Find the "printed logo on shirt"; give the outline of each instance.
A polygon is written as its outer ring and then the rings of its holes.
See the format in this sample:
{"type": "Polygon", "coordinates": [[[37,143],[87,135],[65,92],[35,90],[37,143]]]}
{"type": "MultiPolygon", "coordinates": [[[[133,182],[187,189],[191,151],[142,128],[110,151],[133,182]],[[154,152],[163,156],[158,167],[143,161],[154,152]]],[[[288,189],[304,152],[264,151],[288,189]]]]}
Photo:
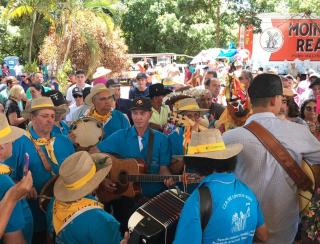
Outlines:
{"type": "Polygon", "coordinates": [[[239,214],[237,212],[233,214],[232,219],[232,233],[242,231],[246,229],[246,221],[250,216],[250,209],[248,206],[246,213],[243,213],[241,210],[239,214]]]}

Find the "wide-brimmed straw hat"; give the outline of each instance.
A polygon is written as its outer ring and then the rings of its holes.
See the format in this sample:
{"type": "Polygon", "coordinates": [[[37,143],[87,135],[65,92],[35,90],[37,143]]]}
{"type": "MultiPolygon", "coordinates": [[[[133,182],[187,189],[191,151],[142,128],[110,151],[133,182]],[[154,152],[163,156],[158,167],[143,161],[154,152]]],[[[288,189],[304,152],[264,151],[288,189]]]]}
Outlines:
{"type": "Polygon", "coordinates": [[[102,153],[95,153],[90,155],[87,151],[80,151],[73,154],[66,158],[60,167],[59,176],[56,181],[54,185],[54,195],[57,200],[64,202],[69,202],[78,200],[93,192],[99,185],[108,174],[112,166],[112,161],[110,157],[106,154],[102,153]]]}
{"type": "Polygon", "coordinates": [[[15,140],[19,138],[23,135],[25,134],[25,132],[24,130],[14,126],[10,126],[6,117],[5,114],[0,114],[0,145],[15,141],[15,140]]]}
{"type": "Polygon", "coordinates": [[[194,98],[183,98],[185,99],[178,100],[174,105],[175,108],[178,113],[183,112],[189,111],[194,112],[199,112],[204,114],[205,113],[209,111],[209,109],[204,109],[200,108],[198,104],[194,98]]]}
{"type": "Polygon", "coordinates": [[[106,68],[102,66],[103,67],[99,67],[95,70],[97,71],[93,74],[92,78],[95,79],[108,74],[112,72],[112,70],[108,69],[106,69],[106,68]]]}
{"type": "Polygon", "coordinates": [[[104,84],[98,84],[94,86],[91,89],[90,93],[86,96],[85,101],[85,102],[87,105],[91,105],[93,104],[92,101],[93,97],[99,93],[103,92],[107,92],[108,94],[108,96],[110,96],[114,94],[114,90],[106,87],[104,84]]]}
{"type": "MultiPolygon", "coordinates": [[[[243,144],[225,144],[222,138],[221,133],[218,129],[210,129],[200,132],[192,132],[189,146],[188,147],[187,154],[183,157],[194,157],[207,158],[221,160],[232,158],[241,152],[243,148],[243,144]]],[[[177,156],[181,157],[182,155],[177,156]]]]}
{"type": "Polygon", "coordinates": [[[58,113],[63,114],[67,112],[66,108],[64,107],[58,107],[54,106],[53,102],[52,102],[51,98],[47,97],[40,97],[35,99],[34,98],[31,102],[31,104],[30,108],[22,112],[22,116],[27,119],[29,119],[32,112],[43,109],[51,109],[58,113]]]}

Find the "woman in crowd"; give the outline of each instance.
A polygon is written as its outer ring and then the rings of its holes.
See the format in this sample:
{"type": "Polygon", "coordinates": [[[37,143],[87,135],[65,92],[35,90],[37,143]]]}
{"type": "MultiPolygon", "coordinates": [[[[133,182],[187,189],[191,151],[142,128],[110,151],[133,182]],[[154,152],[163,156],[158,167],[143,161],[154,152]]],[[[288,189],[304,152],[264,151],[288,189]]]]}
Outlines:
{"type": "Polygon", "coordinates": [[[9,94],[9,98],[5,106],[5,113],[8,119],[10,125],[16,126],[20,128],[25,129],[26,127],[26,119],[22,117],[21,113],[23,109],[22,104],[22,100],[25,96],[25,93],[23,87],[19,85],[15,85],[10,89],[9,94]]]}
{"type": "Polygon", "coordinates": [[[44,89],[41,84],[30,84],[30,91],[32,98],[33,99],[38,98],[44,95],[44,89]]]}
{"type": "Polygon", "coordinates": [[[300,117],[305,120],[314,136],[320,141],[320,116],[316,111],[316,100],[314,99],[307,99],[301,106],[301,110],[300,117]]]}

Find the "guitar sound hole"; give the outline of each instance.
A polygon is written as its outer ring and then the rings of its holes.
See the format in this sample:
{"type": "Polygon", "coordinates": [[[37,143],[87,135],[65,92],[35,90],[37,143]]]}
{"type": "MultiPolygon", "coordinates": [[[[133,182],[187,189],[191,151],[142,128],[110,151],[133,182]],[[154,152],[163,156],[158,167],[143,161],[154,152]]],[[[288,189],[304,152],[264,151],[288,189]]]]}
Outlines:
{"type": "Polygon", "coordinates": [[[128,184],[128,176],[127,172],[123,171],[121,172],[120,172],[119,176],[118,180],[119,178],[119,184],[125,185],[128,184]]]}

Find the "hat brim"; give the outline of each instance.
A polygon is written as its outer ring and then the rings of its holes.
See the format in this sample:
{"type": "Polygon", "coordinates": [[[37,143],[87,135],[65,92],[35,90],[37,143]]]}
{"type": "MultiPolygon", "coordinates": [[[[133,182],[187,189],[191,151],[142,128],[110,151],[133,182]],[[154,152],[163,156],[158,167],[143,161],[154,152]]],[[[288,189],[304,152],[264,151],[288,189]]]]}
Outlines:
{"type": "Polygon", "coordinates": [[[171,93],[172,91],[168,89],[164,88],[166,89],[164,89],[160,92],[159,92],[156,94],[149,94],[146,96],[151,98],[157,96],[165,96],[171,93]]]}
{"type": "Polygon", "coordinates": [[[11,130],[11,133],[6,136],[5,136],[1,138],[0,139],[0,145],[5,144],[10,142],[14,142],[17,139],[24,135],[25,135],[25,130],[22,129],[14,126],[10,126],[11,130]]]}
{"type": "Polygon", "coordinates": [[[33,108],[23,111],[21,115],[22,115],[22,117],[26,119],[30,119],[30,117],[31,113],[38,110],[47,109],[51,109],[55,111],[56,113],[65,114],[68,110],[69,109],[64,106],[65,105],[59,105],[61,106],[54,107],[48,106],[33,108]]]}
{"type": "Polygon", "coordinates": [[[210,109],[204,109],[198,108],[200,109],[181,109],[183,110],[179,109],[178,108],[177,113],[190,112],[200,112],[200,114],[204,114],[210,111],[208,110],[210,109]]]}
{"type": "Polygon", "coordinates": [[[92,100],[94,96],[100,93],[104,92],[108,92],[110,97],[111,96],[114,95],[114,90],[113,90],[110,88],[104,88],[106,89],[101,89],[93,91],[91,89],[91,92],[87,95],[85,99],[85,103],[90,106],[94,104],[93,103],[92,100]]]}
{"type": "Polygon", "coordinates": [[[96,79],[100,77],[108,74],[112,72],[110,69],[106,69],[102,72],[97,72],[93,74],[92,79],[96,79]]]}
{"type": "Polygon", "coordinates": [[[105,165],[105,167],[98,169],[96,173],[91,180],[87,182],[84,186],[76,190],[70,190],[66,188],[64,183],[60,176],[59,176],[54,185],[54,190],[53,188],[55,198],[59,201],[66,202],[70,202],[78,200],[93,192],[96,188],[97,189],[100,184],[110,172],[112,165],[112,161],[111,157],[103,153],[95,153],[90,155],[93,159],[95,163],[96,163],[102,160],[106,160],[105,165]]]}
{"type": "Polygon", "coordinates": [[[228,144],[230,145],[226,145],[226,149],[217,151],[203,153],[188,155],[173,155],[172,158],[179,159],[183,158],[184,157],[191,157],[208,158],[220,160],[228,159],[233,157],[237,155],[242,151],[243,147],[243,145],[241,144],[228,144]]]}

